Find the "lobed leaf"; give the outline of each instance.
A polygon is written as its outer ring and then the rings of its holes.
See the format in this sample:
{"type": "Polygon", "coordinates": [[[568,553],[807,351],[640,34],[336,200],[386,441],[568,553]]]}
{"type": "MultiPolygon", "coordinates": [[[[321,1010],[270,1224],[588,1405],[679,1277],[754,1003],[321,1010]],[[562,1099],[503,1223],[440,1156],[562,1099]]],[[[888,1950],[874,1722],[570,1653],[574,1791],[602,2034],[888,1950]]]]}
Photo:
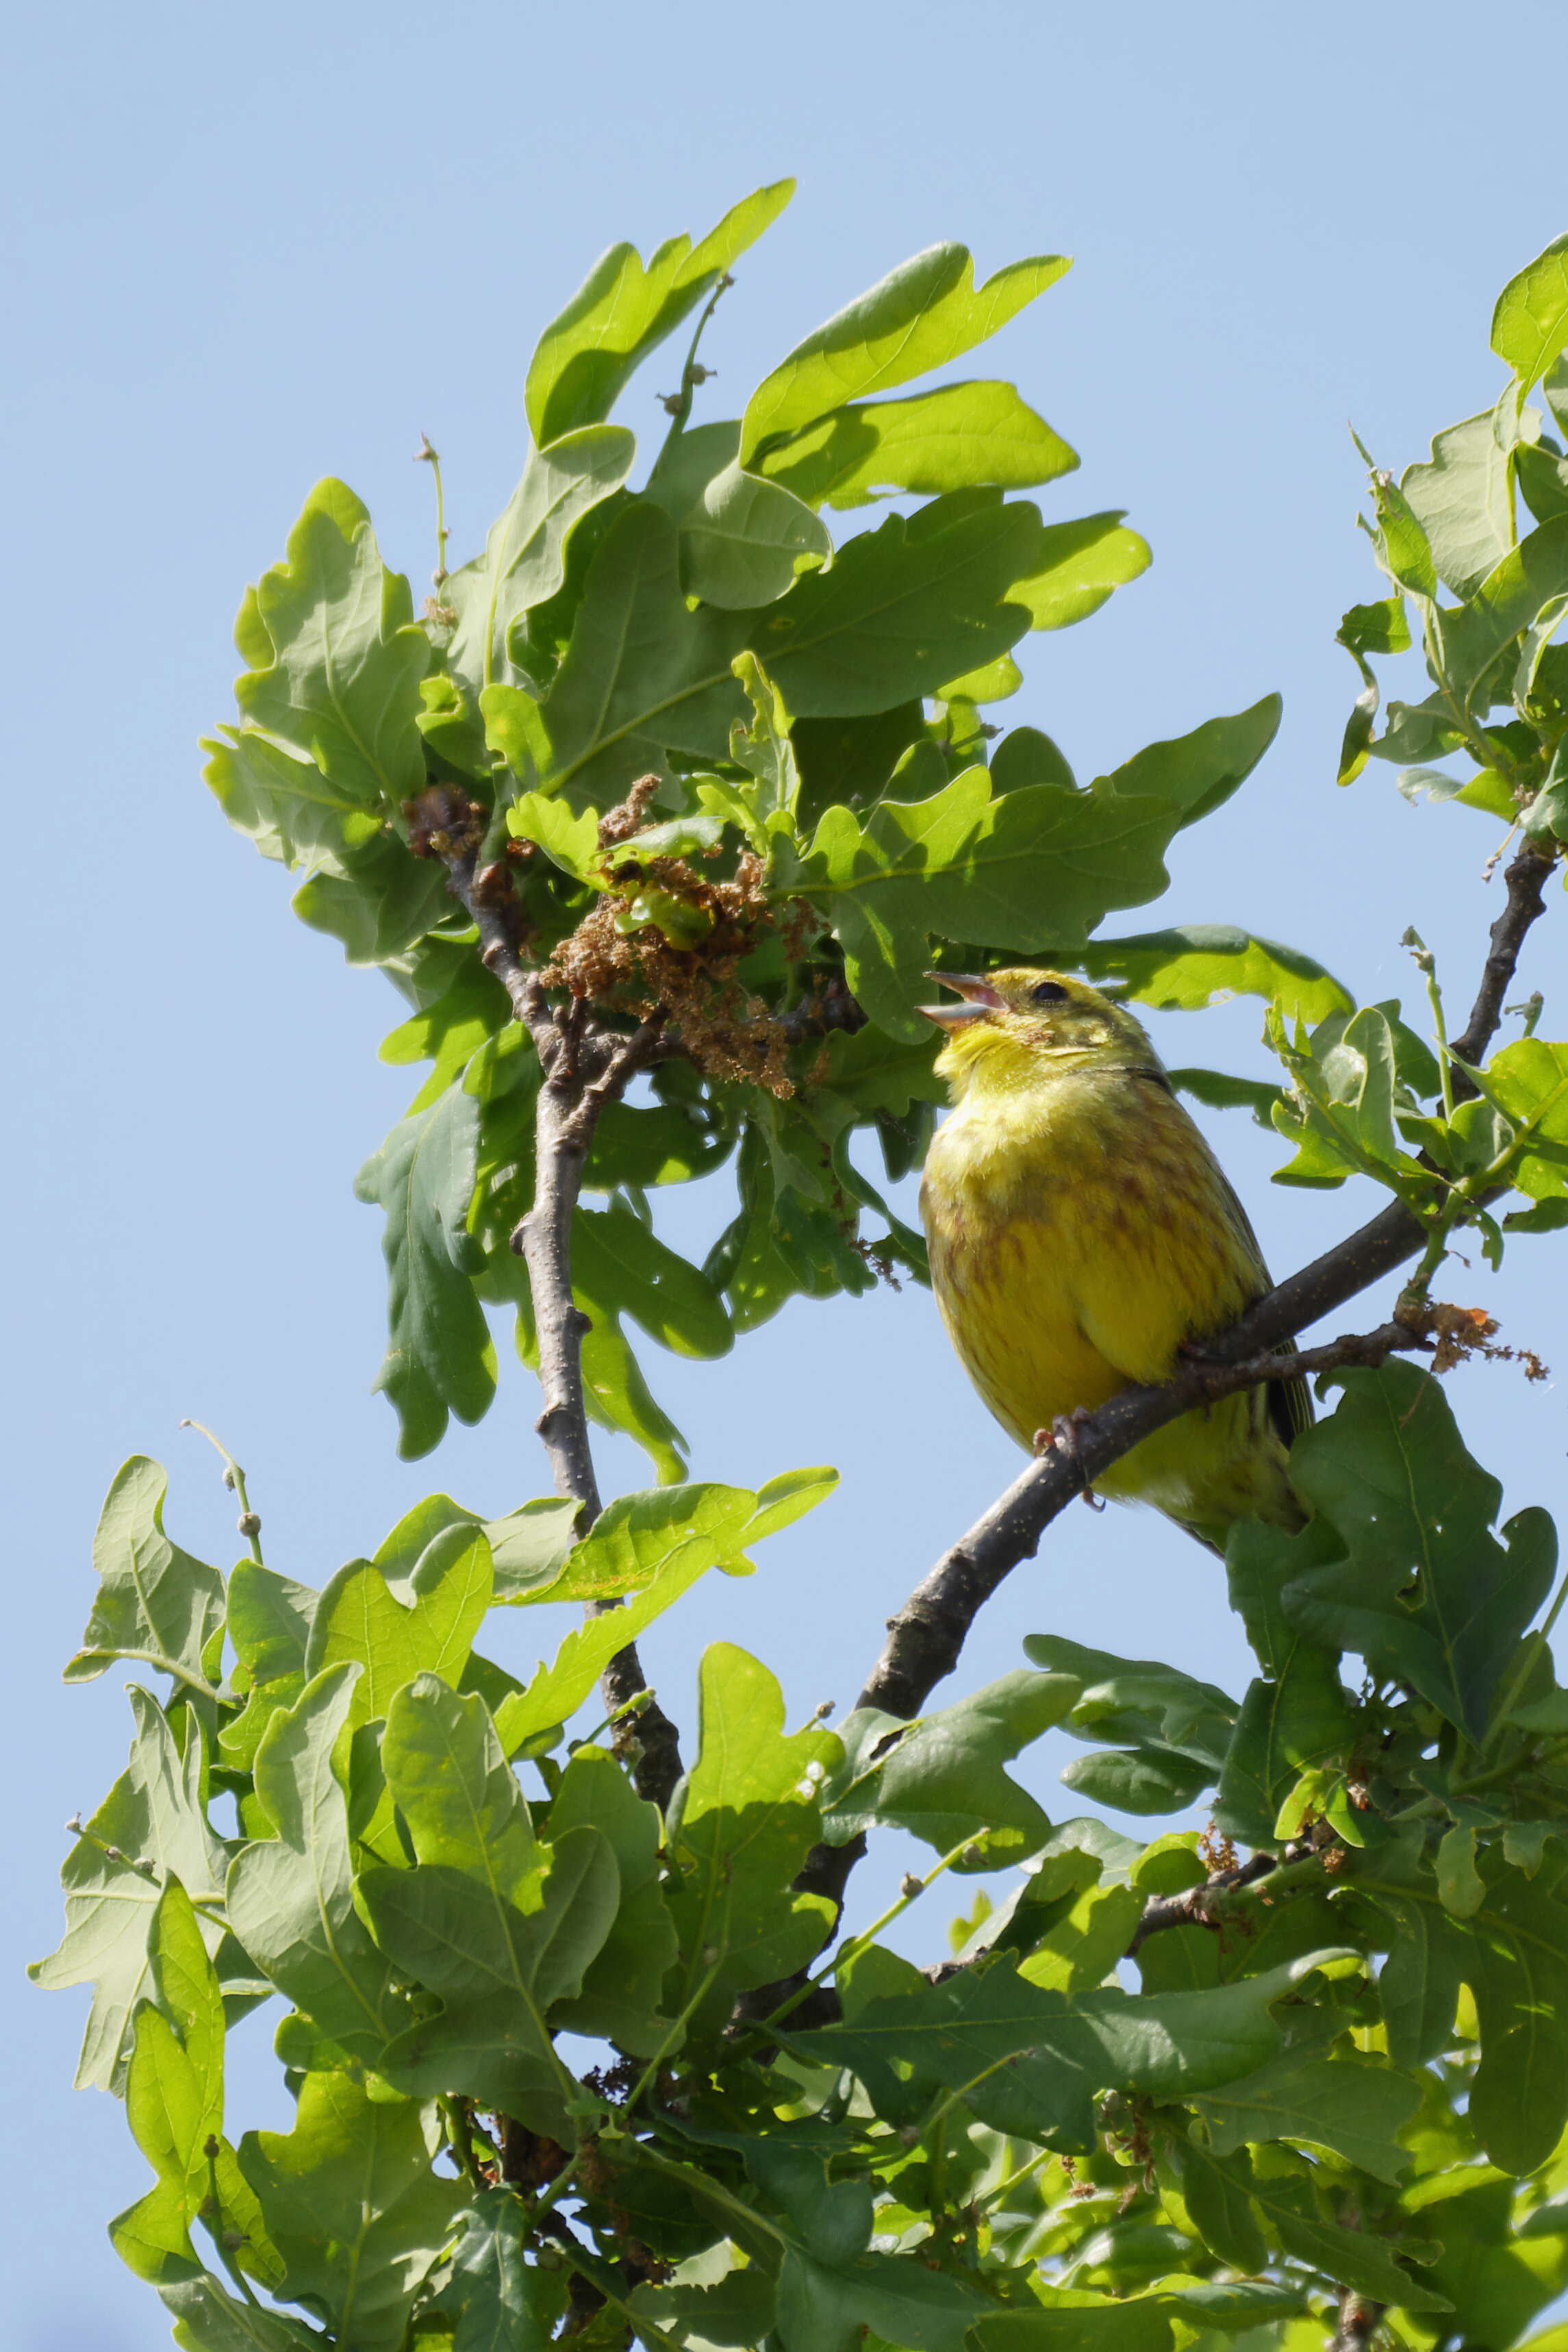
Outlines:
{"type": "Polygon", "coordinates": [[[973,1858],[962,1857],[955,1867],[990,1870],[1037,1850],[1051,1828],[1039,1805],[1002,1768],[1062,1718],[1079,1696],[1081,1686],[1071,1675],[1019,1671],[911,1724],[870,1708],[853,1711],[840,1727],[845,1763],[824,1785],[825,1835],[840,1844],[879,1824],[905,1829],[943,1854],[970,1837],[976,1842],[973,1858]]]}
{"type": "Polygon", "coordinates": [[[386,1218],[383,1246],[388,1271],[389,1346],[374,1386],[390,1396],[400,1419],[399,1454],[416,1459],[438,1444],[452,1412],[469,1423],[482,1417],[495,1391],[495,1350],[470,1279],[483,1260],[467,1223],[478,1180],[480,1105],[462,1086],[452,1085],[433,1104],[399,1123],[354,1179],[356,1198],[381,1206],[386,1218]]]}
{"type": "MultiPolygon", "coordinates": [[[[95,1988],[76,2078],[78,2086],[120,2090],[124,2081],[133,2012],[152,1984],[149,1938],[163,1885],[173,1875],[193,1898],[221,1899],[226,1854],[202,1810],[202,1741],[192,1738],[182,1757],[165,1717],[151,1696],[132,1685],[130,1692],[135,1727],[129,1764],[69,1852],[60,1875],[66,1895],[67,1929],[57,1952],[29,1967],[32,1981],[50,1990],[89,1981],[95,1988]]],[[[210,1951],[217,1949],[223,1930],[205,1917],[202,1933],[210,1951]]]]}
{"type": "Polygon", "coordinates": [[[987,380],[953,384],[897,401],[846,403],[769,447],[756,461],[757,470],[810,504],[851,509],[900,491],[933,496],[973,487],[1030,488],[1076,469],[1079,456],[1025,403],[1011,383],[987,380]]]}
{"type": "Polygon", "coordinates": [[[836,1736],[816,1726],[785,1737],[783,1693],[768,1670],[734,1645],[716,1643],[705,1652],[700,1668],[698,1757],[673,1800],[666,1837],[677,1874],[666,1895],[681,1946],[670,2005],[697,2004],[693,2031],[720,2027],[738,1992],[784,1978],[810,1959],[832,1928],[832,1906],[824,1897],[794,1892],[793,1881],[822,1827],[817,1787],[843,1752],[836,1736]]]}
{"type": "Polygon", "coordinates": [[[893,387],[945,364],[994,334],[1019,310],[1064,275],[1071,263],[1062,257],[1037,257],[1009,265],[976,289],[972,255],[960,244],[934,246],[907,261],[803,340],[752,394],[742,421],[742,462],[776,436],[797,430],[850,401],[893,387]]]}
{"type": "Polygon", "coordinates": [[[933,938],[961,936],[995,947],[1028,950],[1043,940],[1080,939],[1111,906],[1135,904],[1159,894],[1165,879],[1161,856],[1180,818],[1170,802],[1036,786],[994,797],[986,770],[974,766],[924,803],[884,802],[865,823],[846,806],[828,810],[803,857],[781,852],[779,883],[818,905],[843,946],[849,985],[878,1025],[900,1039],[924,1035],[918,1008],[933,938]]]}
{"type": "Polygon", "coordinates": [[[243,713],[278,744],[312,761],[329,785],[338,787],[363,808],[386,814],[424,783],[424,761],[416,720],[431,648],[424,631],[415,623],[407,582],[383,565],[367,510],[346,485],[328,478],[314,487],[289,539],[287,556],[250,592],[241,623],[247,656],[265,653],[238,681],[236,690],[243,713]]]}
{"type": "Polygon", "coordinates": [[[1375,1671],[1408,1681],[1455,1724],[1478,1737],[1484,1732],[1494,1692],[1521,1635],[1551,1589],[1555,1559],[1555,1532],[1543,1511],[1522,1512],[1493,1536],[1501,1489],[1466,1453],[1441,1386],[1412,1366],[1391,1363],[1380,1370],[1342,1373],[1343,1397],[1333,1416],[1301,1435],[1292,1453],[1292,1478],[1340,1539],[1342,1555],[1308,1568],[1281,1592],[1284,1617],[1310,1639],[1359,1653],[1375,1671]]]}
{"type": "Polygon", "coordinates": [[[636,437],[624,427],[594,423],[556,438],[549,448],[531,450],[517,490],[489,534],[485,554],[449,576],[442,586],[442,598],[458,615],[447,653],[447,662],[478,690],[498,680],[526,687],[530,680],[510,657],[510,632],[530,609],[556,594],[565,579],[567,542],[583,516],[621,488],[635,458],[636,437]]]}
{"type": "Polygon", "coordinates": [[[139,1454],[121,1465],[105,1499],[94,1538],[93,1559],[100,1583],[80,1648],[63,1670],[66,1682],[93,1680],[118,1660],[148,1664],[205,1696],[214,1696],[208,1667],[209,1651],[225,1621],[223,1577],[171,1542],[162,1526],[168,1480],[162,1465],[139,1454]]]}
{"type": "Polygon", "coordinates": [[[1142,575],[1152,560],[1147,541],[1123,524],[1123,510],[1110,510],[1042,528],[1032,552],[1028,570],[1010,584],[1009,599],[1026,607],[1034,630],[1051,630],[1072,625],[1099,610],[1117,588],[1142,575]]]}
{"type": "Polygon", "coordinates": [[[609,247],[578,291],[542,334],[529,367],[525,394],[529,424],[542,451],[571,430],[605,418],[637,367],[676,328],[731,266],[780,215],[796,185],[791,178],[763,187],[736,205],[694,248],[689,234],[668,239],[645,268],[636,249],[624,242],[609,247]]]}
{"type": "Polygon", "coordinates": [[[358,1666],[347,1719],[352,1727],[384,1717],[396,1692],[423,1674],[440,1675],[454,1687],[459,1682],[494,1591],[489,1541],[480,1527],[460,1518],[434,1536],[420,1554],[410,1580],[410,1601],[405,1604],[392,1593],[385,1570],[368,1561],[349,1562],[323,1589],[314,1615],[304,1672],[312,1678],[341,1664],[358,1666]]]}
{"type": "Polygon", "coordinates": [[[349,1724],[356,1678],[353,1665],[339,1663],[313,1677],[296,1704],[269,1725],[255,1758],[256,1795],[276,1834],[250,1842],[236,1856],[227,1875],[226,1906],[230,1925],[254,1961],[289,2000],[352,2059],[374,2066],[402,2020],[391,1974],[353,1907],[344,1767],[334,1752],[349,1724]]]}
{"type": "Polygon", "coordinates": [[[362,2352],[395,2352],[404,2340],[409,2302],[438,2259],[470,2194],[466,2183],[435,2178],[429,2167],[441,2141],[433,2106],[377,2101],[342,2074],[308,2074],[300,2085],[296,2123],[290,2132],[247,2132],[239,2149],[239,2164],[258,2201],[286,2271],[280,2292],[292,2300],[310,2299],[340,2340],[362,2352]]]}

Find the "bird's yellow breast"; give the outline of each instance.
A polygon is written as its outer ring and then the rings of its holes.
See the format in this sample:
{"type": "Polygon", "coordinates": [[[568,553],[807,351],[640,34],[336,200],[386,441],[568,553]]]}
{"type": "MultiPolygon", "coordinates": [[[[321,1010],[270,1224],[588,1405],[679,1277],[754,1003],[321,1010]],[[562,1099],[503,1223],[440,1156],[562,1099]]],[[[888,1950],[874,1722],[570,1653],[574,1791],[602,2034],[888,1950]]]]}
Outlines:
{"type": "MultiPolygon", "coordinates": [[[[1042,1069],[1037,1063],[1014,1084],[972,1089],[939,1131],[928,1156],[922,1194],[934,1291],[953,1344],[992,1412],[1021,1444],[1076,1407],[1096,1408],[1125,1385],[1168,1377],[1183,1340],[1224,1328],[1268,1286],[1254,1241],[1205,1139],[1157,1075],[1127,1068],[1042,1069]]],[[[1109,1492],[1143,1498],[1184,1518],[1211,1516],[1202,1506],[1222,1463],[1256,1442],[1261,1391],[1173,1424],[1134,1450],[1101,1482],[1109,1492]]]]}

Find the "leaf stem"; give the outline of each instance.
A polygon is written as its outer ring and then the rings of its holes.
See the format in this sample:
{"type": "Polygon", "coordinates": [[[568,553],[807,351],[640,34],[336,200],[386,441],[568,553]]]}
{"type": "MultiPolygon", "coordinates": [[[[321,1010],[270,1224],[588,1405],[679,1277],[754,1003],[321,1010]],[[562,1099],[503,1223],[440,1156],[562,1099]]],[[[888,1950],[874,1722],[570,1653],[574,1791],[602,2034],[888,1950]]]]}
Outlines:
{"type": "Polygon", "coordinates": [[[439,2105],[447,2125],[448,2138],[463,2171],[476,2189],[483,2191],[489,2185],[479,2168],[474,2148],[467,2106],[460,2095],[442,2094],[439,2097],[439,2105]]]}
{"type": "Polygon", "coordinates": [[[813,1973],[794,1986],[786,1998],[755,2025],[736,2053],[742,2055],[764,2044],[775,2027],[840,1968],[848,1964],[887,1927],[918,1900],[933,1882],[976,1843],[973,1832],[931,1867],[930,1871],[867,1927],[846,1938],[813,1973]]]}
{"type": "Polygon", "coordinates": [[[628,2116],[657,2076],[664,2061],[682,2038],[687,2025],[716,1980],[722,1959],[716,1959],[671,2024],[628,2095],[622,2114],[628,2116]]]}
{"type": "Polygon", "coordinates": [[[699,317],[683,367],[679,388],[670,410],[671,423],[660,448],[658,464],[685,428],[689,420],[696,390],[709,372],[697,370],[697,353],[702,336],[721,296],[734,283],[732,276],[726,272],[721,275],[699,317]]]}
{"type": "Polygon", "coordinates": [[[744,2203],[708,2174],[694,2172],[690,2168],[666,2158],[646,2142],[639,2144],[640,2160],[679,2183],[695,2200],[706,2201],[717,2211],[745,2228],[753,2229],[785,2249],[789,2240],[766,2214],[744,2203]]]}
{"type": "Polygon", "coordinates": [[[1451,1121],[1455,1108],[1450,1056],[1441,989],[1436,977],[1435,957],[1412,925],[1404,934],[1402,943],[1409,949],[1424,978],[1432,1014],[1436,1043],[1441,1090],[1445,1118],[1451,1121]]]}
{"type": "Polygon", "coordinates": [[[449,577],[447,558],[449,533],[445,520],[444,489],[439,454],[422,432],[420,449],[415,453],[416,462],[427,462],[431,467],[435,484],[437,542],[437,564],[433,575],[433,583],[438,590],[449,577]]]}
{"type": "Polygon", "coordinates": [[[210,2215],[204,2206],[202,2217],[225,2269],[248,2304],[259,2311],[262,2307],[253,2287],[225,2242],[223,2221],[224,2209],[217,2181],[216,2164],[219,2145],[215,2137],[209,2136],[205,2150],[209,2179],[210,2215]]]}
{"type": "Polygon", "coordinates": [[[991,2210],[1032,2175],[1044,2167],[1058,2152],[1047,2147],[1037,2149],[1034,2157],[1018,2168],[981,2200],[975,2208],[977,2213],[984,2213],[991,2210]]]}
{"type": "Polygon", "coordinates": [[[206,1425],[191,1417],[184,1417],[179,1427],[194,1429],[205,1437],[225,1462],[224,1484],[236,1493],[241,1507],[237,1528],[247,1539],[254,1563],[264,1566],[260,1539],[261,1519],[251,1508],[247,1494],[245,1474],[230,1452],[206,1425]]]}

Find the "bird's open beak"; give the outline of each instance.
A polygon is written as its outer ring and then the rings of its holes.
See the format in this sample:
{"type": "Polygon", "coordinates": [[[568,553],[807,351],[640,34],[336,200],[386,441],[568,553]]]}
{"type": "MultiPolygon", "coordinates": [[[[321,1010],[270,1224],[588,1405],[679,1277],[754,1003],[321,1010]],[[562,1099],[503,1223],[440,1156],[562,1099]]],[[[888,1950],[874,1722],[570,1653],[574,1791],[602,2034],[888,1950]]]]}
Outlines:
{"type": "Polygon", "coordinates": [[[984,1017],[989,1013],[1006,1010],[1005,1001],[992,984],[982,976],[929,971],[922,976],[955,992],[964,1001],[959,1003],[919,1007],[924,1017],[946,1031],[955,1031],[984,1017]]]}

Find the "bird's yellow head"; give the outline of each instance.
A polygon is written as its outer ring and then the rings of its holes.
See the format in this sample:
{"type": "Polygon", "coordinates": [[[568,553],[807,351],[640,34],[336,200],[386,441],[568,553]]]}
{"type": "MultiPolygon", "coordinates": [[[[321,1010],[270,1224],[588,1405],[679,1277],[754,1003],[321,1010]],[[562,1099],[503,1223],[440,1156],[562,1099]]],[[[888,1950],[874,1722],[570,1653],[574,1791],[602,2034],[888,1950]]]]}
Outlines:
{"type": "Polygon", "coordinates": [[[925,976],[955,992],[962,1003],[922,1008],[927,1017],[948,1034],[935,1067],[948,1080],[955,1102],[973,1088],[1012,1092],[1072,1072],[1099,1068],[1160,1073],[1163,1067],[1143,1029],[1129,1012],[1081,981],[1047,969],[1013,968],[981,976],[932,971],[925,976]]]}

